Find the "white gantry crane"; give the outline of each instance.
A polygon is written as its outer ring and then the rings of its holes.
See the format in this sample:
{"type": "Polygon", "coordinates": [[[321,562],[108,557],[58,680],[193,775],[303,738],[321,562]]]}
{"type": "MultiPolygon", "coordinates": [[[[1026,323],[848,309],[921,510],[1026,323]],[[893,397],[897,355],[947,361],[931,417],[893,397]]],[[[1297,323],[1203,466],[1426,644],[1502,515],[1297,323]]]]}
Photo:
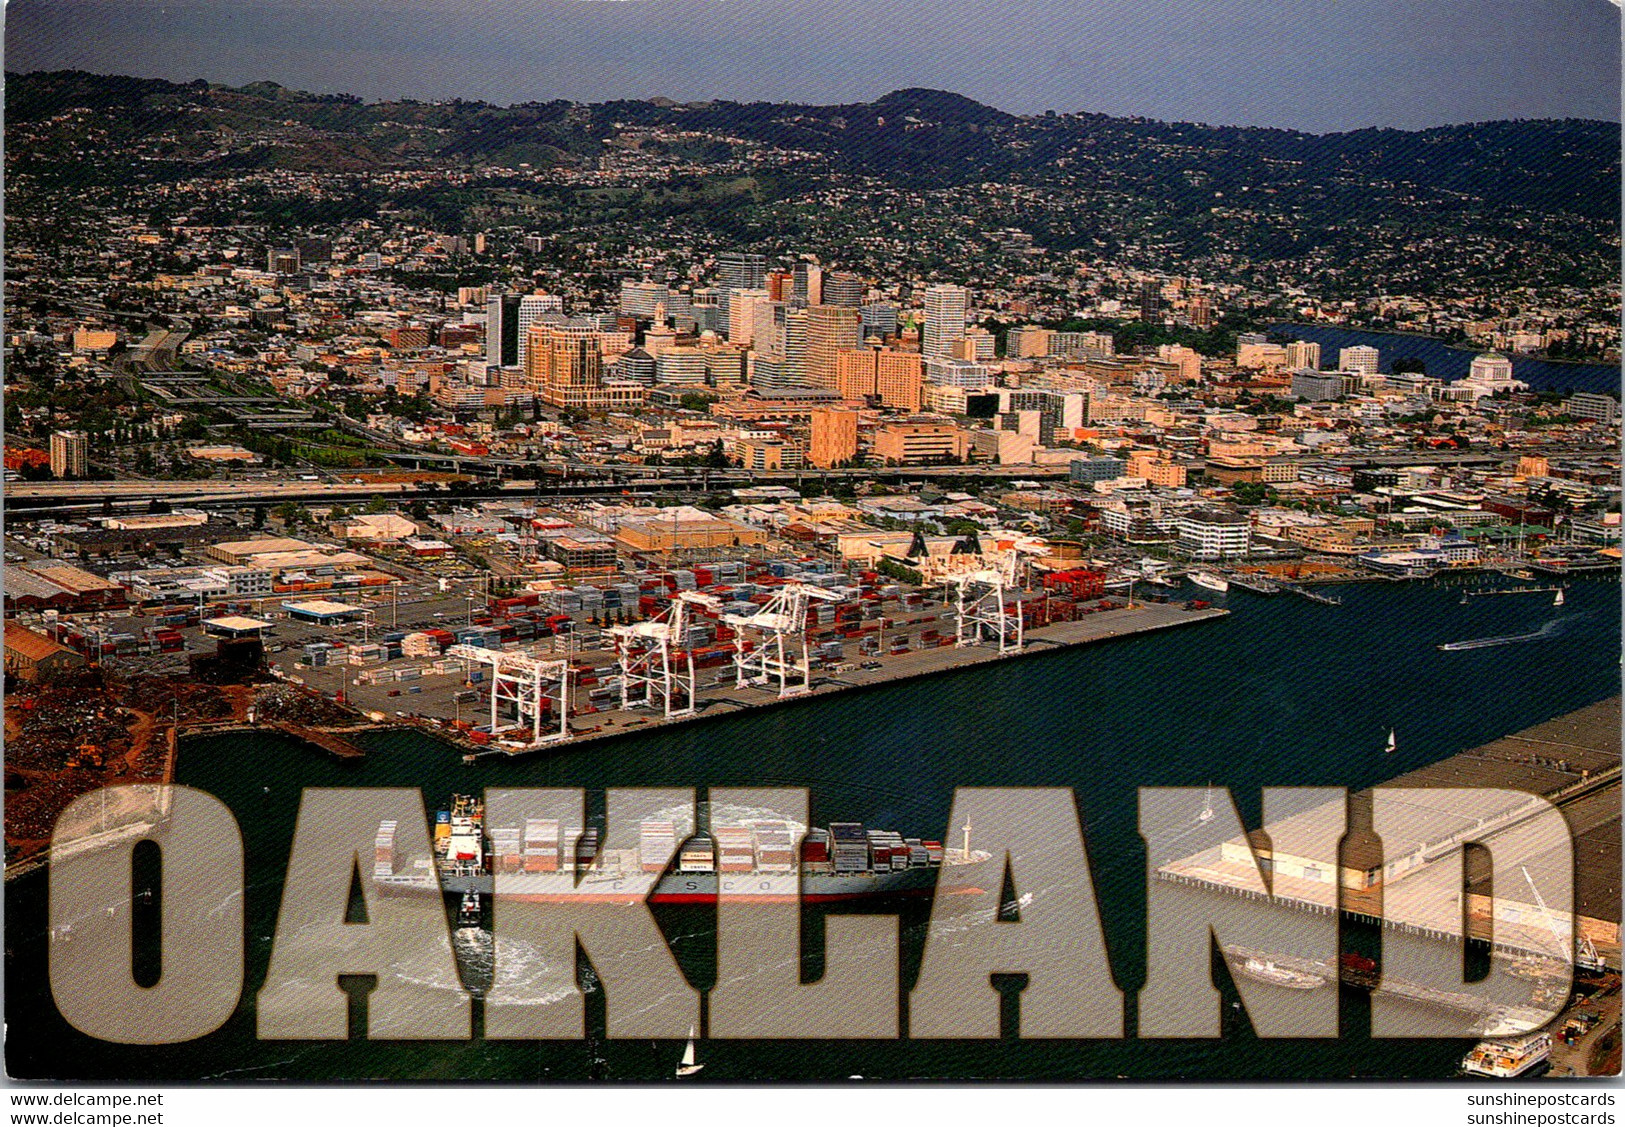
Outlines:
{"type": "Polygon", "coordinates": [[[991,642],[997,645],[1000,654],[1019,652],[1024,644],[1024,619],[1019,601],[1010,610],[1010,604],[1021,591],[1022,554],[1013,548],[994,555],[958,553],[940,557],[924,566],[924,575],[929,581],[945,583],[945,589],[953,591],[956,626],[956,645],[963,647],[991,642]]]}
{"type": "Polygon", "coordinates": [[[500,651],[484,647],[460,644],[447,648],[446,655],[491,666],[491,734],[523,739],[528,733],[528,747],[569,739],[570,663],[566,660],[542,660],[518,653],[500,651]],[[501,705],[513,704],[515,724],[503,728],[499,726],[501,705]],[[544,732],[544,719],[550,711],[553,717],[544,732]]]}
{"type": "Polygon", "coordinates": [[[621,684],[621,708],[660,706],[666,718],[691,715],[696,711],[697,699],[694,662],[685,637],[693,612],[697,607],[720,613],[722,602],[716,597],[690,591],[677,592],[667,611],[653,620],[610,628],[618,662],[621,684]]]}
{"type": "Polygon", "coordinates": [[[810,692],[810,662],[805,633],[808,610],[812,601],[837,601],[842,597],[832,591],[809,584],[793,582],[778,588],[770,600],[752,615],[724,614],[723,621],[735,629],[735,657],[736,687],[776,685],[781,699],[810,692]],[[752,649],[746,650],[747,642],[753,643],[752,649]]]}

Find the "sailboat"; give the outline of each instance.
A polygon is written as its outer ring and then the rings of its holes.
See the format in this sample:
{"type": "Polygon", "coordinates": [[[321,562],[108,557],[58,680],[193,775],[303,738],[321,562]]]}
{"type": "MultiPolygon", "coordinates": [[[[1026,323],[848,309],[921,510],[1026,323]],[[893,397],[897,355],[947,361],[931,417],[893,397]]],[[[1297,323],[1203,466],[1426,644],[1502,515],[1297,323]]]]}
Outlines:
{"type": "Polygon", "coordinates": [[[1204,801],[1204,806],[1197,816],[1198,823],[1205,823],[1211,821],[1215,816],[1213,805],[1211,784],[1205,792],[1204,801]]]}
{"type": "Polygon", "coordinates": [[[1395,730],[1391,728],[1387,740],[1385,748],[1385,754],[1392,754],[1396,749],[1396,735],[1395,730]]]}
{"type": "Polygon", "coordinates": [[[1560,588],[1556,593],[1552,605],[1559,608],[1565,604],[1565,592],[1560,588]]]}
{"type": "Polygon", "coordinates": [[[690,1076],[703,1069],[704,1065],[697,1062],[695,1031],[693,1026],[691,1026],[686,1046],[682,1057],[675,1071],[675,1075],[679,1078],[690,1076]]]}

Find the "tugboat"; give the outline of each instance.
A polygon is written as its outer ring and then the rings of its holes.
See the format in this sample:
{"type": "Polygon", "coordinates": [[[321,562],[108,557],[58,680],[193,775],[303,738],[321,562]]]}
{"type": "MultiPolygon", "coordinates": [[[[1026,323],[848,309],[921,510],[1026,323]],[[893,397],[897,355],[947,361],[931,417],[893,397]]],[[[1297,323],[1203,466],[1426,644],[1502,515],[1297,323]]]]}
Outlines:
{"type": "Polygon", "coordinates": [[[482,907],[479,893],[471,889],[464,893],[461,899],[457,917],[457,925],[458,929],[467,928],[478,928],[482,921],[482,907]]]}

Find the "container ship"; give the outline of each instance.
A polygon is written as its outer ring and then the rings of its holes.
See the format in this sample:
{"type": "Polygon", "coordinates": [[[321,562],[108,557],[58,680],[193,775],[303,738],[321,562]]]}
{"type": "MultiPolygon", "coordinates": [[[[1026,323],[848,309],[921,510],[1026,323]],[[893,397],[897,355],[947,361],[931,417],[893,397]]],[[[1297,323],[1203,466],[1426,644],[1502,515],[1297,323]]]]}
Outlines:
{"type": "Polygon", "coordinates": [[[803,836],[797,824],[778,817],[740,818],[680,842],[674,821],[652,818],[641,823],[637,848],[602,849],[596,828],[567,826],[553,819],[530,819],[521,826],[486,826],[482,802],[461,794],[436,817],[432,857],[402,869],[395,846],[395,823],[379,824],[373,880],[385,894],[494,894],[500,876],[503,899],[524,902],[602,900],[618,902],[715,903],[719,890],[764,902],[832,902],[874,897],[932,895],[941,869],[951,868],[965,891],[986,891],[1003,875],[992,872],[991,854],[971,849],[968,827],[960,849],[850,822],[808,828],[803,836]],[[660,874],[646,898],[637,893],[651,874],[660,874]],[[675,867],[666,863],[675,851],[675,867]]]}

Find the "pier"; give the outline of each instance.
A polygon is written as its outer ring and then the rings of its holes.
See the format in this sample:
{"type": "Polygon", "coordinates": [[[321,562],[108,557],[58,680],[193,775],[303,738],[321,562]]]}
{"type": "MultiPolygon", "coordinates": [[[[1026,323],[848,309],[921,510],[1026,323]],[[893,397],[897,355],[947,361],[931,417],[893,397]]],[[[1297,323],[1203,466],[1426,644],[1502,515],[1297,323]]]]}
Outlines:
{"type": "MultiPolygon", "coordinates": [[[[696,714],[668,719],[650,711],[613,709],[572,713],[573,736],[533,747],[514,748],[466,744],[476,754],[527,755],[571,749],[588,742],[806,700],[1004,661],[1015,660],[1079,646],[1131,637],[1223,618],[1231,613],[1223,608],[1205,607],[1190,609],[1179,603],[1137,603],[1132,606],[1097,612],[1079,619],[1027,630],[1025,647],[1018,652],[1001,655],[995,645],[957,647],[946,645],[876,657],[882,668],[815,673],[810,691],[782,698],[771,687],[735,687],[730,670],[725,681],[701,687],[696,714]]],[[[436,735],[461,736],[435,727],[436,735]]]]}

